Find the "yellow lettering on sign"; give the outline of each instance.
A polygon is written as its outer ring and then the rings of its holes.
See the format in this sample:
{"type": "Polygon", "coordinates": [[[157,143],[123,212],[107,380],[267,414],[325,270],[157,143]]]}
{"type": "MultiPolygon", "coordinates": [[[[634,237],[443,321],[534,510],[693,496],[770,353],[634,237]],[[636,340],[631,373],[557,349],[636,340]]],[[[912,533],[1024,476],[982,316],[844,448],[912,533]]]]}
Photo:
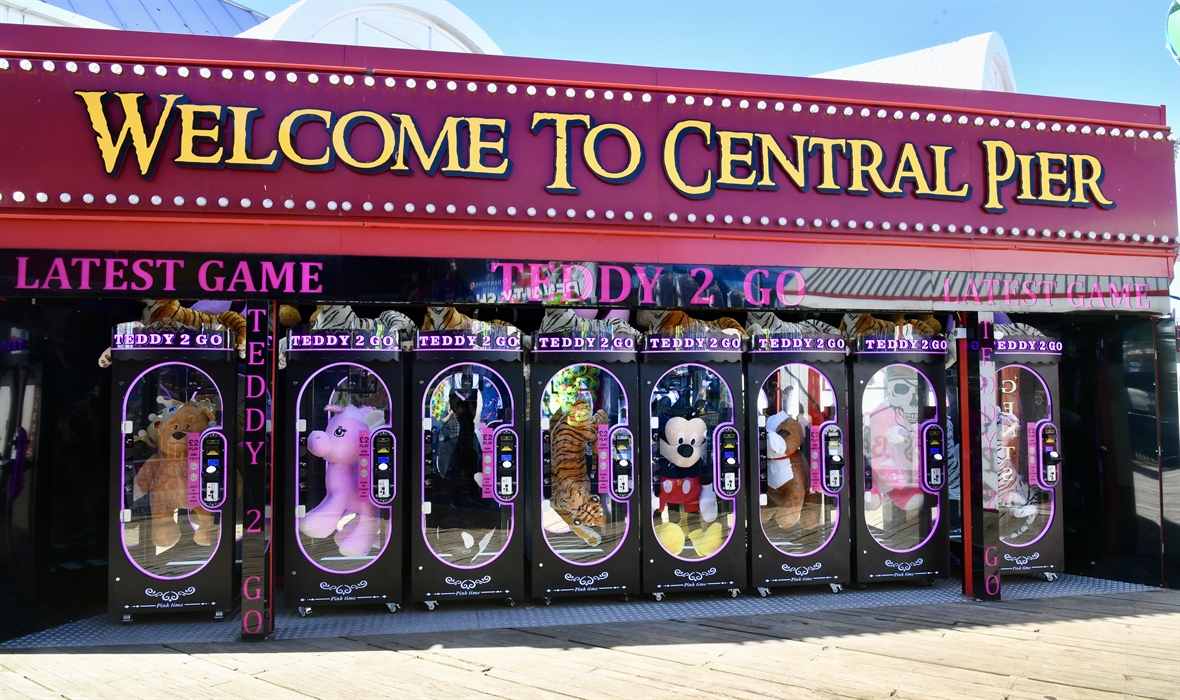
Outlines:
{"type": "Polygon", "coordinates": [[[1036,156],[1032,154],[1016,154],[1019,169],[1017,202],[1024,204],[1036,203],[1037,199],[1034,190],[1033,166],[1036,156]]]}
{"type": "Polygon", "coordinates": [[[874,141],[861,139],[848,139],[848,154],[851,165],[849,184],[847,192],[854,195],[867,195],[872,192],[865,182],[866,175],[877,192],[886,196],[899,196],[901,192],[892,189],[882,178],[881,171],[885,163],[885,155],[882,147],[874,141]],[[865,162],[866,152],[869,156],[869,161],[865,162]]]}
{"type": "Polygon", "coordinates": [[[295,142],[298,131],[302,125],[312,121],[317,121],[323,124],[325,128],[330,130],[333,122],[334,115],[329,110],[309,109],[299,109],[287,114],[280,122],[278,133],[278,143],[283,156],[302,169],[314,171],[329,170],[334,167],[334,157],[330,147],[326,147],[322,155],[314,158],[303,157],[296,149],[295,142]]]}
{"type": "Polygon", "coordinates": [[[1087,190],[1091,191],[1093,202],[1105,209],[1115,208],[1116,204],[1111,200],[1107,199],[1100,189],[1100,185],[1104,177],[1103,167],[1098,158],[1085,154],[1070,155],[1071,167],[1073,172],[1074,194],[1071,204],[1075,206],[1087,207],[1091,205],[1087,190]]]}
{"type": "Polygon", "coordinates": [[[706,168],[704,181],[698,185],[690,185],[684,180],[680,166],[680,144],[689,134],[698,134],[702,136],[706,148],[712,150],[714,141],[712,123],[699,120],[684,120],[675,124],[665,137],[663,147],[663,165],[666,177],[671,185],[684,196],[691,199],[703,199],[711,197],[715,192],[714,173],[706,168]]]}
{"type": "Polygon", "coordinates": [[[469,135],[469,154],[467,167],[463,169],[463,174],[473,177],[496,179],[508,179],[512,165],[507,155],[510,126],[505,118],[462,117],[467,124],[469,135]],[[499,161],[493,165],[484,161],[490,156],[498,157],[499,161]],[[498,138],[491,138],[494,134],[498,138]]]}
{"type": "Polygon", "coordinates": [[[914,186],[913,193],[919,197],[929,196],[933,193],[914,144],[908,142],[903,145],[901,153],[898,159],[893,181],[890,188],[898,193],[904,193],[903,186],[908,182],[912,182],[914,186]]]}
{"type": "Polygon", "coordinates": [[[754,165],[755,152],[753,148],[755,135],[751,132],[717,131],[716,135],[720,153],[720,165],[716,184],[718,188],[754,190],[757,171],[754,165]],[[744,170],[745,174],[738,176],[735,172],[736,167],[744,170]]]}
{"type": "Polygon", "coordinates": [[[134,147],[141,177],[151,179],[163,151],[160,147],[166,137],[177,114],[176,105],[187,102],[187,97],[181,94],[160,94],[163,104],[160,116],[149,141],[143,110],[148,100],[144,93],[114,93],[123,107],[124,120],[117,138],[112,137],[111,126],[104,106],[113,96],[106,91],[75,91],[75,95],[83,101],[96,137],[105,172],[113,178],[118,176],[127,149],[134,147]]]}
{"type": "Polygon", "coordinates": [[[359,173],[374,173],[382,171],[393,157],[397,142],[396,135],[390,121],[382,115],[375,112],[362,110],[347,113],[339,118],[332,128],[332,148],[337,158],[349,168],[359,173]],[[378,155],[370,161],[360,161],[351,153],[350,142],[351,132],[360,124],[373,124],[381,131],[382,147],[378,155]]]}
{"type": "Polygon", "coordinates": [[[584,162],[594,175],[603,181],[612,184],[624,184],[633,180],[640,174],[645,162],[645,154],[642,143],[634,132],[623,124],[609,123],[602,123],[589,130],[583,143],[583,154],[584,162]],[[599,149],[601,142],[610,135],[622,138],[628,151],[628,161],[626,166],[618,172],[609,171],[601,164],[599,149]]]}
{"type": "Polygon", "coordinates": [[[272,149],[268,155],[262,158],[254,158],[250,157],[254,119],[263,115],[262,110],[256,107],[240,106],[229,106],[228,110],[233,124],[233,141],[230,158],[224,164],[232,168],[248,169],[271,170],[277,169],[281,161],[279,156],[278,149],[272,149]]]}
{"type": "Polygon", "coordinates": [[[984,150],[985,160],[985,200],[982,208],[989,213],[1004,213],[1006,209],[1002,202],[1001,196],[1002,188],[1015,179],[1017,162],[1014,150],[1008,143],[1000,140],[985,140],[980,143],[984,150]]]}
{"type": "Polygon", "coordinates": [[[181,165],[201,167],[220,167],[224,149],[220,142],[224,110],[221,105],[180,104],[178,108],[180,115],[180,150],[175,162],[181,165]],[[213,143],[218,145],[213,153],[206,155],[197,154],[198,147],[203,143],[213,143]],[[211,126],[200,126],[203,119],[214,119],[211,126]]]}
{"type": "Polygon", "coordinates": [[[590,127],[593,122],[589,114],[567,114],[551,112],[534,112],[531,127],[532,133],[537,134],[546,127],[553,126],[555,131],[555,160],[553,181],[545,187],[547,192],[559,194],[577,194],[581,191],[571,183],[571,178],[570,137],[574,126],[590,127]]]}
{"type": "Polygon", "coordinates": [[[1037,199],[1038,203],[1068,206],[1072,193],[1069,184],[1069,163],[1068,156],[1063,153],[1037,152],[1036,157],[1039,168],[1040,190],[1040,195],[1037,199]],[[1054,170],[1053,165],[1059,165],[1061,170],[1054,170]],[[1062,187],[1061,191],[1054,190],[1055,186],[1062,187]]]}
{"type": "Polygon", "coordinates": [[[791,136],[795,146],[796,162],[790,160],[772,135],[767,133],[756,133],[756,137],[759,145],[759,153],[760,177],[756,186],[761,190],[778,190],[779,186],[774,177],[775,164],[801,193],[808,190],[806,159],[809,137],[802,135],[791,136]]]}
{"type": "Polygon", "coordinates": [[[928,197],[947,200],[965,201],[970,198],[971,186],[965,183],[955,190],[950,190],[948,185],[949,169],[949,156],[955,152],[954,147],[941,145],[932,145],[928,147],[934,157],[934,186],[928,197]]]}
{"type": "Polygon", "coordinates": [[[392,115],[399,123],[398,145],[395,159],[390,170],[399,174],[409,174],[413,172],[407,161],[408,150],[413,149],[426,174],[432,175],[439,171],[445,157],[446,164],[441,168],[442,175],[453,175],[462,173],[462,166],[459,156],[459,130],[464,120],[462,117],[446,116],[438,137],[429,152],[414,120],[409,114],[393,113],[392,115]]]}
{"type": "Polygon", "coordinates": [[[811,137],[807,151],[808,155],[814,153],[818,148],[821,152],[821,181],[816,187],[816,191],[827,194],[840,194],[844,189],[839,185],[836,174],[836,151],[845,152],[846,140],[816,137],[811,137]]]}

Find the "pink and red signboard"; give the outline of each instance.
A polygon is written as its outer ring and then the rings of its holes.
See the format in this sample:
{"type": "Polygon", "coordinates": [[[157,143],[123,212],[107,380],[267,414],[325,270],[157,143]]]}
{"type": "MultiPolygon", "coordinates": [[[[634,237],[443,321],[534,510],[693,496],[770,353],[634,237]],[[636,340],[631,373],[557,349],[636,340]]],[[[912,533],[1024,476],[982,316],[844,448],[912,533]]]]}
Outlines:
{"type": "Polygon", "coordinates": [[[0,212],[74,212],[103,215],[202,216],[428,222],[484,227],[500,225],[709,230],[806,231],[891,237],[1033,237],[1067,244],[1105,239],[1141,249],[1167,244],[1177,235],[1172,145],[1160,109],[985,93],[757,76],[739,76],[462,55],[155,36],[137,42],[113,40],[138,35],[95,32],[43,33],[7,27],[0,30],[0,151],[0,212]]]}

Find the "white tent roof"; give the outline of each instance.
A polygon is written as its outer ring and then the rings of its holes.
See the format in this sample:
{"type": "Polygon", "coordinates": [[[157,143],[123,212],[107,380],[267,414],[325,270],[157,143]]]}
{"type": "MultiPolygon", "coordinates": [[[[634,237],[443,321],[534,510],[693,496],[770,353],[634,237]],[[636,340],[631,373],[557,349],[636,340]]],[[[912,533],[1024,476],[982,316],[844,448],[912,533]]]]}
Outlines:
{"type": "Polygon", "coordinates": [[[444,0],[301,0],[282,12],[237,36],[248,38],[384,47],[502,55],[500,48],[478,25],[457,8],[444,0]]]}
{"type": "Polygon", "coordinates": [[[222,36],[232,36],[264,20],[265,16],[230,0],[0,0],[0,23],[9,23],[176,33],[222,36]]]}
{"type": "Polygon", "coordinates": [[[1016,85],[1006,47],[998,33],[989,32],[946,44],[819,74],[813,77],[843,80],[1010,92],[1016,92],[1016,85]]]}

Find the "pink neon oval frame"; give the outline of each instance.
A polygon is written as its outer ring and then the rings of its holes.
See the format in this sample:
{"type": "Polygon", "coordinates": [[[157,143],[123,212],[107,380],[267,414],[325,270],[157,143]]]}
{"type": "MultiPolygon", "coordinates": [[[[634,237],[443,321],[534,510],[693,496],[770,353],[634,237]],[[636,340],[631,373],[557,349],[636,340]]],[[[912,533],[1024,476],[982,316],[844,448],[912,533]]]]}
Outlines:
{"type": "MultiPolygon", "coordinates": [[[[793,557],[811,557],[825,549],[832,541],[840,524],[840,495],[832,496],[821,489],[821,494],[826,498],[836,498],[836,517],[831,525],[828,537],[814,549],[801,553],[788,552],[770,541],[770,535],[766,531],[766,525],[759,516],[759,523],[764,535],[773,547],[782,554],[793,557]]],[[[824,373],[810,364],[797,362],[781,365],[773,370],[760,387],[760,392],[764,392],[767,384],[776,373],[785,368],[796,366],[815,372],[823,379],[824,384],[833,397],[832,409],[834,415],[838,414],[839,408],[838,400],[830,382],[824,373]]],[[[803,444],[808,445],[809,441],[803,444]]]]}
{"type": "MultiPolygon", "coordinates": [[[[360,572],[377,562],[388,548],[393,527],[390,515],[391,511],[389,506],[377,506],[384,524],[385,535],[379,552],[361,566],[354,569],[342,570],[328,568],[315,561],[308,553],[303,544],[303,535],[299,529],[298,518],[296,519],[295,534],[300,551],[308,562],[325,573],[342,575],[360,572]]],[[[368,367],[350,362],[337,362],[322,367],[310,375],[301,387],[297,399],[296,408],[298,420],[302,411],[302,402],[306,389],[318,375],[330,369],[340,367],[355,367],[375,377],[384,391],[391,417],[394,409],[388,387],[380,377],[368,367]]],[[[392,421],[388,421],[380,426],[370,429],[374,431],[380,428],[389,428],[392,421]]],[[[296,485],[299,481],[300,471],[296,459],[296,485]]],[[[295,440],[294,454],[298,454],[298,444],[299,440],[298,435],[295,440]]]]}
{"type": "MultiPolygon", "coordinates": [[[[623,534],[613,550],[608,553],[604,553],[602,557],[596,561],[583,563],[570,560],[564,557],[555,550],[549,539],[549,534],[542,525],[542,534],[547,546],[555,556],[565,562],[575,566],[599,566],[613,557],[626,541],[631,522],[630,504],[629,499],[622,501],[612,499],[608,493],[607,498],[617,505],[621,505],[625,509],[624,522],[625,526],[623,534]]],[[[629,403],[629,398],[622,384],[616,375],[600,365],[588,362],[572,363],[559,370],[546,382],[538,400],[543,409],[545,395],[550,391],[550,387],[557,375],[573,366],[588,366],[602,371],[614,381],[623,399],[623,405],[627,410],[629,421],[631,413],[629,403]]],[[[544,477],[544,464],[537,465],[542,485],[544,477]]],[[[545,431],[539,429],[537,439],[542,442],[545,431]]],[[[616,427],[630,427],[629,423],[610,426],[612,430],[616,427]]]]}
{"type": "MultiPolygon", "coordinates": [[[[214,559],[219,548],[222,537],[221,530],[224,526],[223,510],[225,505],[223,502],[222,508],[214,510],[205,509],[212,513],[217,513],[219,517],[218,536],[205,562],[191,571],[179,576],[163,576],[149,572],[140,565],[131,554],[128,549],[125,535],[126,523],[120,523],[120,542],[126,558],[137,570],[154,579],[169,581],[182,580],[200,572],[214,559]]],[[[205,378],[218,395],[218,409],[220,416],[224,419],[224,400],[219,386],[209,375],[199,368],[191,364],[183,362],[164,362],[152,366],[140,373],[131,383],[124,395],[120,419],[127,420],[128,396],[148,373],[170,366],[184,367],[197,372],[205,378]]],[[[120,449],[121,454],[120,481],[122,492],[126,493],[125,487],[126,470],[121,467],[126,463],[126,448],[125,443],[120,449]]],[[[224,429],[223,420],[216,427],[224,429]]]]}
{"type": "MultiPolygon", "coordinates": [[[[435,375],[428,384],[423,396],[423,403],[419,417],[428,416],[430,399],[441,377],[451,374],[457,368],[468,366],[479,367],[497,378],[503,387],[503,391],[491,381],[505,404],[506,412],[509,417],[514,416],[514,398],[511,393],[511,389],[502,375],[487,365],[478,362],[470,361],[452,364],[435,375]]],[[[515,502],[506,504],[497,500],[502,515],[504,507],[509,509],[509,530],[503,546],[496,554],[483,562],[470,566],[461,566],[445,560],[434,550],[426,536],[426,514],[421,514],[419,532],[431,555],[443,564],[452,568],[464,570],[478,570],[497,560],[507,549],[514,535],[515,525],[515,502]]],[[[422,474],[420,492],[420,502],[425,502],[425,491],[424,464],[419,460],[418,469],[422,474]]],[[[425,431],[420,431],[420,455],[425,455],[425,431]]],[[[510,428],[516,432],[514,423],[506,422],[497,428],[510,428]]],[[[518,447],[520,443],[518,434],[518,447]]]]}

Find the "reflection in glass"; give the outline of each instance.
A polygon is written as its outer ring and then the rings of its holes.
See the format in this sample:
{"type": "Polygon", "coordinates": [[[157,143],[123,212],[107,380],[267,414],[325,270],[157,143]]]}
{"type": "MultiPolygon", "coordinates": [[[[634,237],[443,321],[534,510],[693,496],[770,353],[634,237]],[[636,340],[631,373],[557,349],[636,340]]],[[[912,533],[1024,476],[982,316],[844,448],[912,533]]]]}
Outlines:
{"type": "Polygon", "coordinates": [[[361,365],[342,363],[326,367],[313,374],[300,391],[296,419],[306,421],[296,447],[299,458],[297,467],[296,530],[300,546],[307,557],[321,568],[337,573],[357,571],[364,568],[380,555],[390,537],[390,508],[376,506],[367,495],[359,493],[359,475],[362,431],[372,432],[390,424],[391,404],[389,392],[379,377],[361,365]]]}
{"type": "Polygon", "coordinates": [[[812,489],[812,469],[819,470],[823,465],[809,465],[810,430],[836,417],[835,397],[831,385],[821,372],[805,364],[788,364],[777,369],[767,378],[758,394],[758,411],[765,419],[766,437],[761,458],[760,494],[766,496],[760,512],[763,530],[771,544],[785,554],[802,555],[817,551],[827,542],[838,522],[838,499],[827,494],[817,485],[812,489]]]}
{"type": "Polygon", "coordinates": [[[670,554],[686,560],[700,560],[710,558],[728,541],[734,526],[734,502],[716,496],[713,484],[713,437],[716,427],[733,421],[733,403],[729,388],[719,374],[702,365],[683,364],[670,369],[658,382],[652,394],[651,413],[652,417],[651,456],[653,467],[652,495],[659,503],[653,514],[654,533],[662,548],[670,554]]]}
{"type": "Polygon", "coordinates": [[[513,399],[500,376],[483,365],[471,363],[452,366],[433,379],[425,394],[424,417],[424,502],[430,504],[423,512],[423,533],[434,554],[445,563],[461,568],[473,568],[494,560],[509,542],[513,506],[499,503],[494,497],[483,498],[481,466],[483,437],[511,420],[513,399]]]}
{"type": "Polygon", "coordinates": [[[212,558],[220,537],[221,513],[189,502],[188,475],[188,440],[222,424],[222,397],[210,377],[195,367],[181,363],[165,363],[147,370],[134,381],[124,398],[123,421],[131,423],[131,432],[124,435],[123,464],[123,508],[130,511],[130,520],[121,524],[121,537],[129,558],[139,569],[155,577],[169,579],[182,578],[200,569],[212,558]]]}
{"type": "Polygon", "coordinates": [[[892,551],[906,551],[916,548],[927,540],[937,521],[938,497],[925,493],[920,484],[920,427],[923,422],[937,418],[937,400],[929,383],[919,371],[906,365],[890,365],[876,372],[864,389],[862,401],[863,456],[865,467],[865,484],[864,511],[869,531],[878,543],[892,551]]]}
{"type": "Polygon", "coordinates": [[[1037,540],[1049,525],[1052,517],[1052,493],[1040,488],[1038,476],[1029,474],[1027,427],[1050,417],[1051,409],[1045,384],[1036,373],[1020,365],[1010,365],[999,371],[1001,433],[998,454],[997,505],[1000,515],[1000,539],[1007,544],[1017,546],[1027,545],[1037,540]]]}
{"type": "Polygon", "coordinates": [[[618,380],[608,371],[595,365],[583,364],[566,367],[551,378],[540,397],[542,417],[542,456],[541,475],[543,485],[542,530],[549,547],[561,558],[574,563],[587,564],[605,560],[620,546],[628,526],[628,504],[612,501],[609,488],[599,489],[598,453],[610,451],[609,438],[612,427],[626,425],[628,418],[627,398],[618,380]]]}

